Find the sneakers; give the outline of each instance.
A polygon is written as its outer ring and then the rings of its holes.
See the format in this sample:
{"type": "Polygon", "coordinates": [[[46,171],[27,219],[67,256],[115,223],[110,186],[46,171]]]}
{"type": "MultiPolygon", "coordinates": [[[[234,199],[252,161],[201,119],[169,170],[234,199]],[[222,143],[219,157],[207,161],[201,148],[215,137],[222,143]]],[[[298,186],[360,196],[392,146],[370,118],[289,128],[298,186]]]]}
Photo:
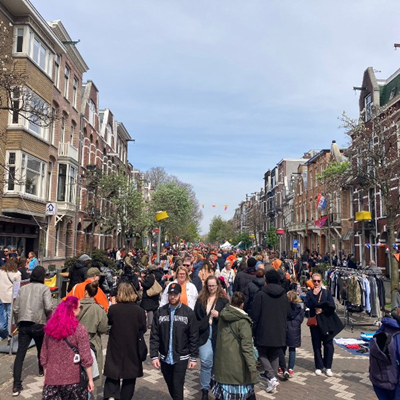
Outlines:
{"type": "Polygon", "coordinates": [[[13,390],[12,396],[15,397],[19,396],[23,388],[22,387],[18,388],[14,387],[13,390]]]}
{"type": "Polygon", "coordinates": [[[271,378],[273,379],[269,380],[266,390],[267,393],[275,393],[278,385],[280,384],[276,378],[271,378]]]}
{"type": "Polygon", "coordinates": [[[43,367],[39,366],[38,376],[41,377],[45,376],[44,375],[44,371],[43,367]]]}
{"type": "Polygon", "coordinates": [[[283,374],[284,379],[286,380],[290,378],[290,374],[286,369],[283,374]]]}
{"type": "Polygon", "coordinates": [[[278,374],[283,374],[284,373],[282,368],[278,368],[278,374]]]}
{"type": "Polygon", "coordinates": [[[316,369],[315,371],[315,375],[319,376],[323,374],[322,373],[321,369],[316,369]]]}
{"type": "Polygon", "coordinates": [[[333,375],[332,370],[330,369],[326,369],[325,374],[327,375],[325,376],[332,377],[333,375]]]}
{"type": "Polygon", "coordinates": [[[289,373],[289,378],[293,377],[294,374],[294,370],[293,369],[289,369],[288,371],[289,373]]]}
{"type": "Polygon", "coordinates": [[[259,374],[260,379],[262,379],[265,383],[269,383],[269,381],[268,377],[267,377],[265,372],[259,374]]]}

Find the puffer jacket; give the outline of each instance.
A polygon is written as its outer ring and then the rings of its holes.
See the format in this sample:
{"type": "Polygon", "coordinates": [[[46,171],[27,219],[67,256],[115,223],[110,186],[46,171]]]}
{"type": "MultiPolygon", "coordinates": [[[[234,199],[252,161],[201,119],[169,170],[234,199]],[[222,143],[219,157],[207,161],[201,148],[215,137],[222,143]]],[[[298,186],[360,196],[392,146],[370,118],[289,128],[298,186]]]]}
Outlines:
{"type": "Polygon", "coordinates": [[[286,346],[291,347],[301,347],[301,326],[304,318],[304,314],[305,314],[304,310],[300,304],[296,304],[290,303],[292,314],[290,318],[287,322],[286,341],[286,346]]]}
{"type": "Polygon", "coordinates": [[[215,380],[220,383],[236,385],[253,384],[257,382],[257,370],[256,361],[253,354],[252,331],[251,327],[252,322],[249,316],[242,310],[228,304],[221,312],[219,316],[219,320],[215,354],[214,366],[215,380]]]}
{"type": "Polygon", "coordinates": [[[265,284],[265,278],[263,277],[257,277],[251,282],[250,282],[244,291],[245,299],[244,307],[244,311],[250,314],[252,307],[254,299],[254,297],[258,292],[265,284]]]}
{"type": "Polygon", "coordinates": [[[53,308],[52,296],[49,287],[41,283],[36,282],[32,282],[21,287],[15,300],[13,308],[14,318],[17,324],[23,321],[33,322],[37,324],[46,324],[47,320],[51,313],[53,308]]]}

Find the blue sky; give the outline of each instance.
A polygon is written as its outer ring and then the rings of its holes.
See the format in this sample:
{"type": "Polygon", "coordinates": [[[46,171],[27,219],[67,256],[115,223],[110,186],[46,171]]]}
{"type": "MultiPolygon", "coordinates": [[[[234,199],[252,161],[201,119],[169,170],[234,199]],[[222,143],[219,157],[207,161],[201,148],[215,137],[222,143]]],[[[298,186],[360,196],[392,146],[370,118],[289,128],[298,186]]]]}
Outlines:
{"type": "Polygon", "coordinates": [[[400,41],[399,19],[400,1],[338,0],[329,2],[284,0],[180,0],[116,0],[112,2],[103,0],[30,0],[47,21],[60,19],[74,40],[81,39],[78,48],[90,68],[85,78],[93,80],[100,91],[100,108],[109,107],[117,119],[124,124],[136,142],[129,145],[129,160],[137,169],[146,170],[154,166],[161,166],[181,180],[192,184],[200,203],[205,204],[202,231],[206,234],[212,216],[219,214],[228,219],[246,195],[261,189],[264,173],[283,158],[299,158],[310,149],[329,148],[333,139],[343,146],[346,142],[338,118],[344,110],[351,116],[357,116],[358,94],[353,93],[352,86],[360,86],[364,70],[370,66],[380,71],[376,78],[386,79],[400,67],[400,52],[394,51],[393,44],[400,41]],[[230,207],[223,211],[224,204],[230,207]]]}

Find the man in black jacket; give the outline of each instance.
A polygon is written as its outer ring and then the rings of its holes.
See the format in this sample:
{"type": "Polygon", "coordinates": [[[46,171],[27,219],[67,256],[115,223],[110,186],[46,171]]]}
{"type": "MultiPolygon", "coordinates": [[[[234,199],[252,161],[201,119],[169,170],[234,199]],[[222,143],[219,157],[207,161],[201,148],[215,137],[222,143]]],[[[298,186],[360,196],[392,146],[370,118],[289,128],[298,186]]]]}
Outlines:
{"type": "Polygon", "coordinates": [[[199,339],[198,328],[196,318],[194,312],[187,306],[180,302],[181,290],[181,286],[176,283],[171,283],[168,289],[168,303],[157,310],[154,316],[150,339],[150,354],[153,366],[157,369],[161,368],[163,375],[168,387],[169,392],[173,400],[183,400],[184,385],[186,370],[195,368],[197,360],[199,339]]]}
{"type": "Polygon", "coordinates": [[[88,266],[89,262],[93,259],[86,254],[82,254],[78,259],[77,261],[72,267],[69,272],[69,284],[66,292],[70,292],[75,285],[79,283],[81,283],[85,281],[87,277],[87,272],[89,268],[88,266]]]}
{"type": "Polygon", "coordinates": [[[250,282],[254,281],[253,280],[256,276],[256,265],[257,261],[255,258],[251,257],[247,260],[247,268],[242,271],[238,272],[234,281],[233,288],[233,292],[239,291],[245,294],[245,290],[250,282]]]}
{"type": "Polygon", "coordinates": [[[253,321],[253,334],[255,338],[255,344],[259,352],[260,360],[265,370],[265,372],[259,376],[266,381],[267,385],[266,392],[274,392],[278,384],[277,376],[279,360],[279,349],[286,345],[286,331],[287,321],[291,316],[291,308],[285,290],[281,287],[279,274],[275,269],[265,272],[265,278],[266,286],[262,287],[260,291],[255,295],[251,313],[251,317],[253,321]]]}

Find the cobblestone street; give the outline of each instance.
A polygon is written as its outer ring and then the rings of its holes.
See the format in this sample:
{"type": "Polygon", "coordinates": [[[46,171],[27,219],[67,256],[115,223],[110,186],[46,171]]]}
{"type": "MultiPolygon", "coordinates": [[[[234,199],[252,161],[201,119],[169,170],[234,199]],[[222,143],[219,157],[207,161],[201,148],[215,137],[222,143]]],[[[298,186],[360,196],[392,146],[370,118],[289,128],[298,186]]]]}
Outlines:
{"type": "MultiPolygon", "coordinates": [[[[324,376],[315,376],[312,349],[309,331],[304,322],[303,327],[303,344],[301,349],[297,349],[297,355],[294,377],[287,381],[281,381],[276,394],[267,394],[262,383],[257,384],[256,393],[257,399],[305,399],[309,400],[332,399],[355,399],[371,400],[376,399],[368,377],[368,356],[356,356],[345,350],[335,345],[335,352],[333,368],[334,376],[330,378],[324,376]]],[[[142,400],[170,399],[166,385],[160,372],[152,368],[149,358],[144,365],[144,377],[137,380],[137,384],[134,398],[142,400]]],[[[25,399],[41,399],[41,394],[43,379],[37,376],[37,367],[34,347],[29,350],[24,366],[23,381],[24,389],[18,398],[25,399]]],[[[0,400],[7,400],[12,399],[12,366],[14,358],[3,354],[0,358],[0,377],[1,381],[0,392],[0,400]]],[[[201,399],[199,380],[199,364],[196,370],[187,372],[185,387],[185,399],[201,399]]],[[[359,338],[360,330],[354,329],[354,333],[346,328],[338,336],[348,338],[352,337],[359,338]]],[[[102,392],[100,389],[96,395],[96,400],[103,400],[102,392]]],[[[104,336],[105,344],[108,336],[104,336]]],[[[210,393],[210,399],[214,398],[210,393]]],[[[147,332],[146,337],[150,337],[147,332]]]]}

